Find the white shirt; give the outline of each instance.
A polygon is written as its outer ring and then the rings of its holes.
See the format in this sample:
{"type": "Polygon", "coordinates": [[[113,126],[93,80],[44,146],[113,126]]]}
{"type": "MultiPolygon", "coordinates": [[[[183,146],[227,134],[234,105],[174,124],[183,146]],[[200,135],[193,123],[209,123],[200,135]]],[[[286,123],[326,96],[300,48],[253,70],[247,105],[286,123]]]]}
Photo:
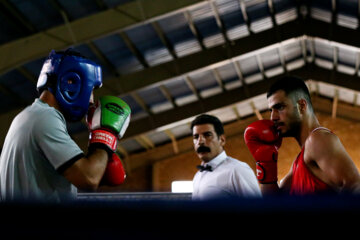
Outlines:
{"type": "Polygon", "coordinates": [[[209,165],[212,167],[212,171],[198,171],[195,175],[193,181],[193,187],[192,200],[204,200],[218,198],[243,197],[261,197],[261,191],[256,177],[249,165],[236,159],[227,156],[225,150],[216,157],[207,163],[201,162],[203,166],[209,165]]]}

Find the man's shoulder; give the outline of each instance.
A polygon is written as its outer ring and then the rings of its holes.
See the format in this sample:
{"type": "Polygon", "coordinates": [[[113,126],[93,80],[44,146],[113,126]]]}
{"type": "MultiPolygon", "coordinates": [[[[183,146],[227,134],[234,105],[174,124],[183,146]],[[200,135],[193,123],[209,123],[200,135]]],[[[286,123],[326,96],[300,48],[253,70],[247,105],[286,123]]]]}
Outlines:
{"type": "Polygon", "coordinates": [[[338,136],[336,134],[329,130],[321,129],[310,134],[305,143],[305,149],[307,152],[311,151],[318,152],[323,149],[328,149],[335,146],[337,143],[338,145],[339,140],[338,136]]]}
{"type": "Polygon", "coordinates": [[[44,119],[51,119],[55,121],[58,120],[65,122],[65,120],[62,114],[57,110],[53,107],[50,106],[46,103],[41,102],[40,100],[36,99],[32,105],[30,106],[29,107],[28,111],[32,113],[30,114],[37,115],[39,118],[44,119]]]}
{"type": "Polygon", "coordinates": [[[32,105],[28,106],[21,114],[24,115],[20,118],[28,119],[28,124],[33,126],[34,130],[34,131],[43,132],[47,132],[50,130],[59,128],[63,129],[66,128],[66,122],[64,118],[60,112],[54,108],[47,105],[38,101],[35,101],[32,105]]]}
{"type": "Polygon", "coordinates": [[[228,156],[227,157],[226,162],[227,164],[232,166],[234,170],[235,169],[238,169],[251,170],[250,166],[247,163],[232,157],[228,156]]]}

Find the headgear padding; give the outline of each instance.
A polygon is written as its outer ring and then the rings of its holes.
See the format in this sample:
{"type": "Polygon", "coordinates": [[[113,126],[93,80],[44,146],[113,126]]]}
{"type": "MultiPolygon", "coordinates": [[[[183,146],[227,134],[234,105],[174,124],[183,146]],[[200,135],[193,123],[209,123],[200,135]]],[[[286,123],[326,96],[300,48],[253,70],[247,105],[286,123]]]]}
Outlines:
{"type": "Polygon", "coordinates": [[[99,88],[102,84],[102,76],[101,67],[93,61],[85,58],[75,51],[69,49],[64,52],[56,52],[52,50],[43,65],[37,84],[37,88],[40,94],[44,89],[48,89],[55,97],[60,106],[62,112],[67,120],[72,121],[78,121],[82,119],[87,112],[91,95],[94,88],[99,88]]]}

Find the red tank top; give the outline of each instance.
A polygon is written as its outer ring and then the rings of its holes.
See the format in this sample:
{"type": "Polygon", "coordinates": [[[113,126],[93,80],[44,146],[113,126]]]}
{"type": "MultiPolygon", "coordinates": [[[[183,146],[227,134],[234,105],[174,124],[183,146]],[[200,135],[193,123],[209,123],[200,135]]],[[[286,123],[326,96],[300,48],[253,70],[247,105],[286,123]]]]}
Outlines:
{"type": "MultiPolygon", "coordinates": [[[[292,177],[292,181],[290,191],[290,195],[298,195],[302,196],[305,195],[309,195],[328,194],[334,192],[332,188],[321,180],[312,174],[306,165],[304,161],[304,154],[305,148],[304,146],[298,156],[294,162],[292,169],[293,173],[292,177]]],[[[320,129],[323,129],[332,132],[328,129],[320,127],[313,130],[312,133],[320,129]]]]}

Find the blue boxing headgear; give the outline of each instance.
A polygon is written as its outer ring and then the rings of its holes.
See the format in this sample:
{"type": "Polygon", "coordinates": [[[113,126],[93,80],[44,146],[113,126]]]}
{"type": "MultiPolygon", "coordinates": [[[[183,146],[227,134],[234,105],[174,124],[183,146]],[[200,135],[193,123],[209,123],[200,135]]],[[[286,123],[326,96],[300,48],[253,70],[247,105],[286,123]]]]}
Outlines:
{"type": "Polygon", "coordinates": [[[88,111],[90,99],[93,89],[101,87],[102,83],[102,76],[101,67],[93,61],[85,58],[75,51],[69,49],[64,52],[55,52],[53,49],[44,63],[36,85],[39,92],[40,93],[47,88],[55,97],[66,119],[70,121],[78,121],[82,119],[88,111]]]}

